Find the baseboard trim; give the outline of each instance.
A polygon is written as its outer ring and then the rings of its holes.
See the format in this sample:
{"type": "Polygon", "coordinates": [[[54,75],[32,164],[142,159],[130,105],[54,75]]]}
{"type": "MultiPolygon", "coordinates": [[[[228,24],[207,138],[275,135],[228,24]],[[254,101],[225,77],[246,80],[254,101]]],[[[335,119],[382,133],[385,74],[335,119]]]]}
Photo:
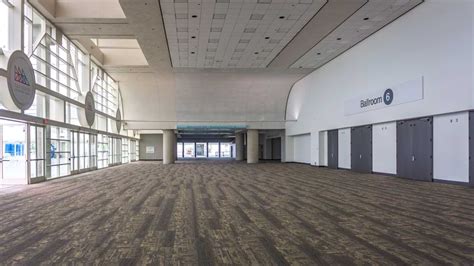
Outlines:
{"type": "Polygon", "coordinates": [[[455,185],[459,185],[469,187],[474,187],[473,185],[468,182],[464,182],[456,181],[445,180],[433,179],[434,184],[435,183],[450,184],[455,185]]]}

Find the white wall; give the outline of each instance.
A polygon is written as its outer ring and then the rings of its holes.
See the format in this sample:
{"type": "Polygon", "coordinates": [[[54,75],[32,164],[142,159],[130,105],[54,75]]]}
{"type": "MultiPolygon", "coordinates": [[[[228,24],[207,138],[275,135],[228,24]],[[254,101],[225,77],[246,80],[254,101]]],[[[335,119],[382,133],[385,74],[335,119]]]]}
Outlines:
{"type": "Polygon", "coordinates": [[[347,169],[351,169],[351,130],[350,128],[346,128],[344,129],[339,129],[338,132],[338,167],[340,168],[347,169]]]}
{"type": "Polygon", "coordinates": [[[311,136],[310,134],[306,134],[304,135],[294,136],[293,139],[294,151],[293,160],[294,162],[305,163],[310,163],[311,145],[311,136]]]}
{"type": "Polygon", "coordinates": [[[433,124],[433,165],[434,163],[433,175],[434,179],[469,183],[469,112],[462,112],[434,117],[433,124]]]}
{"type": "MultiPolygon", "coordinates": [[[[380,123],[388,121],[473,109],[473,53],[474,49],[473,40],[474,33],[473,28],[474,1],[464,0],[448,1],[444,0],[426,0],[424,3],[340,56],[296,83],[291,92],[288,104],[287,119],[297,119],[297,121],[287,123],[286,135],[296,135],[310,132],[317,136],[317,132],[335,128],[342,128],[360,125],[380,123]],[[344,102],[356,96],[397,85],[420,77],[424,77],[424,100],[399,105],[354,115],[344,116],[344,102]]],[[[319,161],[319,150],[316,146],[312,151],[310,161],[319,161]]],[[[312,141],[315,146],[320,143],[312,141]]]]}
{"type": "Polygon", "coordinates": [[[385,123],[374,125],[373,124],[372,131],[373,168],[373,172],[380,173],[397,174],[397,143],[396,145],[397,137],[397,128],[396,122],[391,122],[389,123],[385,123]]]}

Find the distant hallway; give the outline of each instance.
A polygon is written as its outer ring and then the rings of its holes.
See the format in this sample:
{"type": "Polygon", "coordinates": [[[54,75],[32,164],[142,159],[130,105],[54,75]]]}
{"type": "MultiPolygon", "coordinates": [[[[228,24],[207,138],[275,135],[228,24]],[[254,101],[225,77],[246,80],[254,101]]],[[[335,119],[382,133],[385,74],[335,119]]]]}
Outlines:
{"type": "Polygon", "coordinates": [[[113,265],[171,264],[176,265],[247,265],[292,264],[315,265],[388,264],[474,264],[474,189],[460,186],[410,181],[398,178],[331,170],[296,164],[265,163],[253,165],[234,162],[207,161],[163,165],[158,162],[140,162],[30,186],[18,191],[0,193],[0,260],[1,264],[64,264],[69,263],[113,265]]]}

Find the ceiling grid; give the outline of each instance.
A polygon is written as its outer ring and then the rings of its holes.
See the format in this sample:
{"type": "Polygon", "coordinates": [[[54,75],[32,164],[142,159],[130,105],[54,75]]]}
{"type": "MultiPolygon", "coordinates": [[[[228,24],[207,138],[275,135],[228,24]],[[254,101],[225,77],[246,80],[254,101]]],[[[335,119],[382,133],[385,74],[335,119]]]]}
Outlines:
{"type": "Polygon", "coordinates": [[[321,0],[203,0],[161,0],[162,13],[168,38],[173,67],[210,68],[265,68],[272,60],[320,9],[326,1],[321,0]]]}

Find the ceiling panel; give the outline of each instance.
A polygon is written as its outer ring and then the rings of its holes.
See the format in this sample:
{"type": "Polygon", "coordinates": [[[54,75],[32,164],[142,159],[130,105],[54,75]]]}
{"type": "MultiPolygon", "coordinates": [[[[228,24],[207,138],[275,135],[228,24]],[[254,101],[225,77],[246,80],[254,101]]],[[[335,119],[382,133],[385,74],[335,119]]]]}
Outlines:
{"type": "Polygon", "coordinates": [[[206,0],[198,1],[176,0],[160,0],[173,67],[222,68],[265,68],[292,39],[314,16],[326,2],[325,0],[259,0],[255,1],[233,0],[206,0]]]}
{"type": "Polygon", "coordinates": [[[291,67],[294,68],[318,68],[325,64],[383,27],[389,23],[395,20],[419,4],[424,0],[371,0],[361,8],[354,14],[326,37],[317,44],[309,51],[295,62],[291,67]]]}

